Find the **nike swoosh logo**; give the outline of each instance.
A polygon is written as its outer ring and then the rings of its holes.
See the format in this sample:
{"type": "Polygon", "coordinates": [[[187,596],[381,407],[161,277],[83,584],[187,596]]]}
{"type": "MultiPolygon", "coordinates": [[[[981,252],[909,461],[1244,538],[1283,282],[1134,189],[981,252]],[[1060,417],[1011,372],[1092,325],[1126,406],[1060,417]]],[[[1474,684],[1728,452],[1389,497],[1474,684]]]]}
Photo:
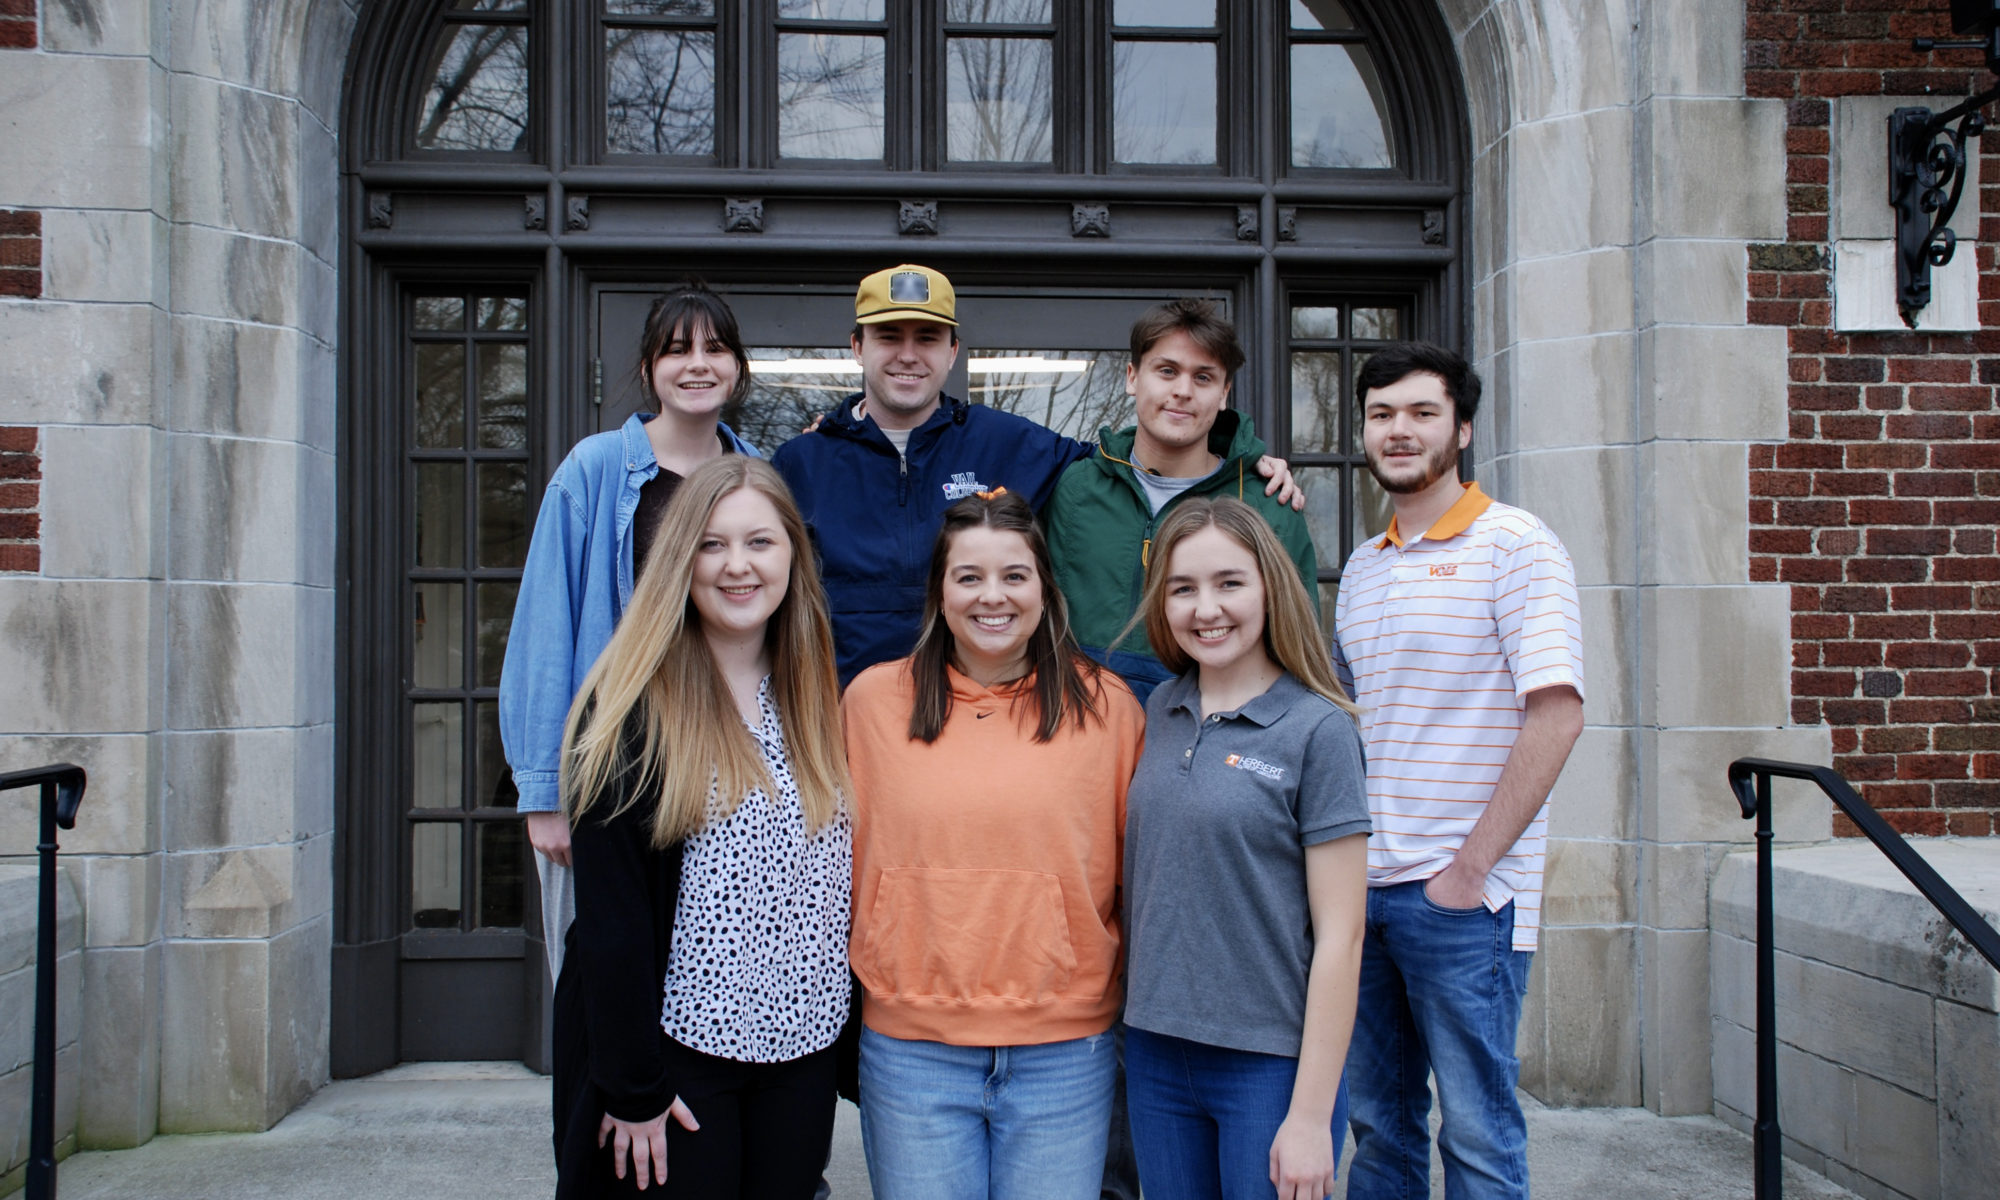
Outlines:
{"type": "Polygon", "coordinates": [[[979,713],[975,714],[975,719],[980,720],[985,719],[993,714],[989,712],[979,713]]]}

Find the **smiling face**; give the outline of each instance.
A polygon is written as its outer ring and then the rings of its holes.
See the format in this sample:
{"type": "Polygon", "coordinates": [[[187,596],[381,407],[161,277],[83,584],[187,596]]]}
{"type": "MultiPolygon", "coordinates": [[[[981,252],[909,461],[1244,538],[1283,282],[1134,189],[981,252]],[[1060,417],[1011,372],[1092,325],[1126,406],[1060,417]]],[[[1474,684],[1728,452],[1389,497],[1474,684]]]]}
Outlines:
{"type": "Polygon", "coordinates": [[[1026,675],[1029,640],[1042,620],[1045,606],[1044,583],[1027,539],[1018,532],[981,525],[963,529],[953,537],[948,549],[939,605],[954,642],[956,665],[969,677],[988,685],[1026,675]]]}
{"type": "Polygon", "coordinates": [[[861,326],[861,335],[851,341],[851,350],[862,368],[864,396],[877,423],[891,428],[912,428],[926,420],[937,404],[958,351],[951,327],[936,321],[896,320],[861,326]]]}
{"type": "Polygon", "coordinates": [[[1164,606],[1168,626],[1181,649],[1205,670],[1226,670],[1240,665],[1247,654],[1268,659],[1264,643],[1266,600],[1264,582],[1252,551],[1211,523],[1179,541],[1172,550],[1167,569],[1164,606]]]}
{"type": "Polygon", "coordinates": [[[693,328],[685,324],[671,334],[650,367],[649,379],[663,414],[714,417],[733,393],[742,370],[728,346],[704,324],[693,328]]]}
{"type": "Polygon", "coordinates": [[[1177,330],[1157,340],[1137,364],[1127,364],[1127,393],[1134,397],[1137,413],[1137,453],[1142,464],[1156,469],[1190,449],[1205,452],[1209,433],[1228,398],[1231,383],[1217,356],[1206,350],[1186,332],[1177,330]]]}
{"type": "Polygon", "coordinates": [[[734,639],[761,638],[769,621],[787,594],[793,549],[776,508],[762,492],[746,487],[727,494],[715,505],[697,546],[689,594],[708,636],[734,639]]]}
{"type": "Polygon", "coordinates": [[[1471,424],[1457,422],[1455,406],[1440,375],[1416,371],[1389,385],[1370,389],[1364,398],[1362,442],[1368,466],[1386,492],[1409,496],[1437,487],[1456,486],[1459,453],[1470,443],[1471,424]]]}

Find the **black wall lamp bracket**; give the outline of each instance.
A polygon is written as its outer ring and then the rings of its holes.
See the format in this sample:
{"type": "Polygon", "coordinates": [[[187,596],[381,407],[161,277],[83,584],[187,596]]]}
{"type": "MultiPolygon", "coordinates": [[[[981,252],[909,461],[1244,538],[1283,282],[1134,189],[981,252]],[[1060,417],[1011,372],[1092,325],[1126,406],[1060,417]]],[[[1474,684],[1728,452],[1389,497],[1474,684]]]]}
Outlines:
{"type": "MultiPolygon", "coordinates": [[[[1895,211],[1898,306],[1906,326],[1914,327],[1917,313],[1931,303],[1931,268],[1945,266],[1954,256],[1957,238],[1950,225],[1967,183],[1966,142],[1987,130],[1982,108],[2000,97],[1999,84],[1939,113],[1924,107],[1898,107],[1888,119],[1889,202],[1895,211]]],[[[1979,35],[1966,40],[1916,39],[1912,47],[1921,54],[1937,49],[1979,49],[1985,52],[1988,70],[2000,76],[2000,0],[1953,0],[1954,30],[1979,35]]]]}

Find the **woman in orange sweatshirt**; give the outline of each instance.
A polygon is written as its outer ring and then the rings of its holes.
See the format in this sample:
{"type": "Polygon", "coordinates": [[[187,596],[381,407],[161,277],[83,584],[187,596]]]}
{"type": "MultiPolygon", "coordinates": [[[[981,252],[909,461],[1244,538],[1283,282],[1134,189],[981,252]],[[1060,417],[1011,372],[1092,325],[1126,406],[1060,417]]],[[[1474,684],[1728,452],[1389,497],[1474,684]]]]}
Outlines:
{"type": "Polygon", "coordinates": [[[873,1188],[880,1200],[953,1196],[1095,1198],[1102,1175],[1116,1064],[1110,1029],[1120,1005],[1119,877],[1126,790],[1143,743],[1143,713],[1124,683],[1079,654],[1033,511],[1019,498],[999,489],[965,498],[946,511],[927,581],[924,629],[911,658],[874,667],[854,679],[843,700],[848,757],[856,788],[852,965],[865,990],[860,1070],[863,1137],[873,1188]]]}

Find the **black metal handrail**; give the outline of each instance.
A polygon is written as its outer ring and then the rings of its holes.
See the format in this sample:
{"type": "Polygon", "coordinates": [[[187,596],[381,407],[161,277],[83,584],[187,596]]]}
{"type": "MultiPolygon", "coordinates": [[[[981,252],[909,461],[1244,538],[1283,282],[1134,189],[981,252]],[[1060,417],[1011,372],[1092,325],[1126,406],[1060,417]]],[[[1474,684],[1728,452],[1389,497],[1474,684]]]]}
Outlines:
{"type": "Polygon", "coordinates": [[[1771,780],[1774,776],[1815,783],[1859,829],[1986,960],[2000,970],[2000,934],[1834,770],[1824,766],[1748,757],[1735,760],[1728,766],[1728,781],[1745,819],[1756,819],[1757,887],[1757,1005],[1756,1024],[1757,1110],[1753,1139],[1756,1200],[1780,1200],[1782,1193],[1782,1152],[1777,1093],[1773,888],[1771,780]]]}
{"type": "Polygon", "coordinates": [[[57,764],[34,769],[0,774],[0,792],[39,785],[41,792],[38,845],[39,886],[30,1152],[25,1186],[28,1200],[55,1200],[54,1117],[55,1102],[56,878],[57,828],[73,829],[87,780],[83,768],[69,764],[57,764]]]}

